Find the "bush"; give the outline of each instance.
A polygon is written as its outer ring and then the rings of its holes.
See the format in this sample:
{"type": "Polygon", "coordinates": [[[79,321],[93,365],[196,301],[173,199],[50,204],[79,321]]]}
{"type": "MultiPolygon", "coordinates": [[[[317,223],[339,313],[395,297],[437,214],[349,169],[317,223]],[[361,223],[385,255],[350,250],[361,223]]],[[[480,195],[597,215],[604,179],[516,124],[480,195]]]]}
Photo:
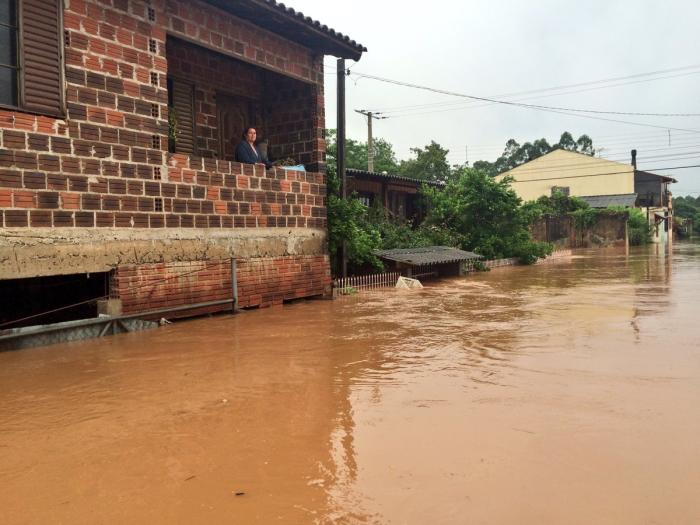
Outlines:
{"type": "Polygon", "coordinates": [[[526,215],[529,224],[545,215],[559,216],[564,215],[582,210],[590,209],[588,203],[578,197],[572,196],[568,196],[561,192],[557,191],[550,197],[542,196],[535,200],[524,203],[521,208],[523,213],[526,215]]]}
{"type": "Polygon", "coordinates": [[[431,240],[443,240],[442,244],[476,252],[488,259],[514,257],[520,257],[523,262],[530,263],[551,252],[551,245],[533,241],[528,228],[529,215],[521,210],[521,200],[511,188],[509,178],[498,181],[477,170],[465,168],[456,172],[443,189],[423,188],[431,204],[425,226],[432,233],[431,240]]]}
{"type": "Polygon", "coordinates": [[[652,237],[650,224],[642,210],[635,208],[628,209],[628,233],[630,245],[634,246],[647,244],[651,242],[652,237]]]}
{"type": "Polygon", "coordinates": [[[628,218],[628,237],[630,246],[644,245],[650,243],[652,239],[652,232],[651,227],[646,216],[642,210],[637,208],[627,208],[620,206],[611,206],[606,210],[626,213],[628,218]]]}

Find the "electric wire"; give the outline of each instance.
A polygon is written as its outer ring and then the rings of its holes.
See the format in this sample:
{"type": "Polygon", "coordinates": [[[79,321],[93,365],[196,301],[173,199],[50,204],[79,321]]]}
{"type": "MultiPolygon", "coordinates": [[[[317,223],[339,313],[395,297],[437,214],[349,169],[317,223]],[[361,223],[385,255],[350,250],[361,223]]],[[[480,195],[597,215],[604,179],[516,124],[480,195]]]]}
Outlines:
{"type": "MultiPolygon", "coordinates": [[[[501,94],[492,96],[491,98],[505,98],[560,90],[618,81],[657,75],[674,72],[691,70],[700,68],[700,64],[695,64],[686,66],[624,76],[565,85],[531,90],[501,94]]],[[[444,102],[429,103],[414,105],[396,106],[387,108],[376,108],[371,111],[377,111],[392,112],[395,110],[421,108],[455,104],[455,102],[442,101],[444,102]]],[[[668,77],[652,78],[644,81],[651,81],[669,78],[675,78],[675,76],[668,77]]],[[[613,86],[601,86],[606,88],[627,84],[617,84],[613,86]]],[[[694,71],[686,74],[698,74],[700,71],[694,71]]],[[[535,99],[541,97],[531,97],[535,99]]]]}
{"type": "MultiPolygon", "coordinates": [[[[511,183],[520,183],[540,181],[566,179],[612,175],[629,173],[629,169],[624,171],[622,171],[577,175],[562,176],[521,180],[514,179],[511,183]]],[[[671,167],[655,168],[642,171],[655,171],[670,170],[683,169],[696,168],[700,167],[700,164],[696,165],[676,166],[671,167]]]]}
{"type": "MultiPolygon", "coordinates": [[[[492,99],[444,90],[372,75],[356,72],[353,75],[395,85],[450,95],[458,97],[491,102],[491,103],[537,110],[552,113],[618,123],[669,130],[681,131],[693,133],[700,133],[700,130],[657,125],[646,123],[627,121],[602,117],[597,115],[599,114],[630,114],[623,112],[599,112],[595,115],[582,114],[579,112],[592,112],[595,110],[585,110],[577,109],[573,114],[571,108],[560,108],[549,106],[527,104],[516,102],[492,99]]],[[[695,116],[700,114],[673,114],[678,115],[695,116]]],[[[671,116],[671,114],[655,114],[655,116],[671,116]]]]}
{"type": "MultiPolygon", "coordinates": [[[[453,102],[449,103],[452,107],[430,111],[423,111],[418,113],[408,110],[392,112],[393,111],[385,112],[392,118],[398,118],[410,116],[428,115],[432,114],[465,109],[474,109],[491,106],[497,102],[490,102],[482,104],[453,102]]],[[[649,81],[638,81],[606,86],[601,86],[592,88],[553,94],[519,98],[511,102],[518,102],[526,100],[532,100],[575,94],[597,90],[604,89],[649,81]]],[[[690,75],[700,74],[700,71],[693,71],[695,72],[686,73],[679,75],[675,75],[667,77],[661,77],[658,79],[674,78],[682,77],[690,75]]],[[[671,116],[669,115],[661,115],[664,116],[671,116]]]]}

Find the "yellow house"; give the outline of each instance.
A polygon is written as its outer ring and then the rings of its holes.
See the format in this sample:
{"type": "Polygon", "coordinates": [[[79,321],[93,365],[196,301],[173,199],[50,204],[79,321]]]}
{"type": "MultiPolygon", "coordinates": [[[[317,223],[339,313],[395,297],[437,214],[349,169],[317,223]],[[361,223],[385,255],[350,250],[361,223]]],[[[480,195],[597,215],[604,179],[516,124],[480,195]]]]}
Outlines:
{"type": "Polygon", "coordinates": [[[579,153],[558,149],[497,176],[497,181],[508,175],[514,179],[512,187],[524,201],[534,200],[543,195],[549,196],[559,188],[573,196],[622,195],[635,194],[633,165],[623,164],[579,153]]]}
{"type": "Polygon", "coordinates": [[[610,206],[638,207],[644,209],[655,228],[654,240],[663,240],[670,229],[668,224],[671,220],[671,196],[668,190],[668,184],[676,181],[675,179],[636,169],[636,150],[632,150],[632,164],[625,164],[570,151],[558,149],[497,176],[496,181],[508,176],[513,179],[511,186],[523,201],[534,200],[542,196],[549,196],[558,191],[581,198],[595,208],[606,208],[610,206]]]}

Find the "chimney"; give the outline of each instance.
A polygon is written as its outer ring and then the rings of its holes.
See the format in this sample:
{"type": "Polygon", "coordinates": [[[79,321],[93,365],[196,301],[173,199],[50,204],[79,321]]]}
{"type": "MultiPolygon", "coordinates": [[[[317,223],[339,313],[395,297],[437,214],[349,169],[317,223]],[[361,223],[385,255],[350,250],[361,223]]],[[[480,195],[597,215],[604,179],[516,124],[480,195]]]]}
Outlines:
{"type": "Polygon", "coordinates": [[[635,170],[637,169],[637,163],[636,159],[637,155],[637,151],[636,149],[632,149],[631,152],[631,163],[635,170]]]}

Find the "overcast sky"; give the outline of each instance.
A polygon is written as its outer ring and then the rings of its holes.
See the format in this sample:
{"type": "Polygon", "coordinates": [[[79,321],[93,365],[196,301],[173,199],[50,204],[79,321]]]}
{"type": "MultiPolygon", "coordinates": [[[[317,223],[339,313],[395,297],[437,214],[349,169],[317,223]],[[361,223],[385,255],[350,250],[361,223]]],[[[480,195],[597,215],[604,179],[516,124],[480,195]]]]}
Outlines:
{"type": "MultiPolygon", "coordinates": [[[[432,2],[369,0],[290,0],[286,4],[364,44],[368,49],[359,62],[345,61],[352,71],[458,93],[556,107],[591,110],[646,113],[700,113],[700,2],[620,0],[577,2],[545,1],[449,0],[432,2]],[[667,72],[612,81],[608,80],[674,69],[667,72]],[[586,84],[552,91],[541,91],[575,84],[586,84]]],[[[374,134],[393,143],[398,159],[410,157],[410,147],[423,146],[434,140],[450,150],[451,163],[496,159],[509,137],[524,142],[543,137],[554,143],[566,129],[576,137],[587,132],[605,157],[627,163],[633,146],[638,150],[640,170],[700,164],[700,117],[653,117],[600,114],[596,117],[657,125],[660,129],[501,105],[486,105],[464,99],[350,76],[347,80],[347,109],[348,137],[366,141],[366,119],[352,110],[363,109],[384,112],[389,119],[374,121],[374,134]]],[[[656,171],[679,179],[672,188],[675,195],[700,192],[700,168],[656,171]]],[[[336,127],[335,58],[326,57],[326,95],[327,127],[336,127]]]]}

